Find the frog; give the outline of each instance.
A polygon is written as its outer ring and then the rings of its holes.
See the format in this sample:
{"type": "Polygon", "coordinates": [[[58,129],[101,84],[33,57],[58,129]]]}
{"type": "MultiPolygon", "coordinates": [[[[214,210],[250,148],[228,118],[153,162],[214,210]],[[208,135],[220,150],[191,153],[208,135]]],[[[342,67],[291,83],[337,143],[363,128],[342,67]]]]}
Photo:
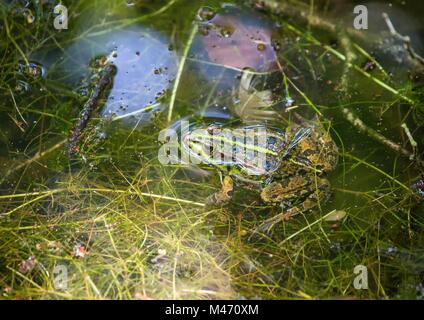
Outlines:
{"type": "Polygon", "coordinates": [[[328,128],[319,120],[306,120],[297,114],[298,121],[293,120],[283,129],[265,124],[229,126],[215,123],[199,125],[192,128],[181,138],[182,149],[203,168],[213,168],[218,170],[221,180],[221,190],[208,197],[205,203],[209,206],[224,206],[231,202],[235,189],[239,187],[256,191],[265,205],[281,207],[281,212],[265,221],[261,226],[261,230],[270,230],[278,221],[288,220],[298,214],[314,210],[319,207],[328,200],[331,194],[331,186],[327,176],[336,168],[338,161],[338,148],[331,136],[328,128]],[[257,143],[261,138],[263,143],[257,143]],[[263,161],[256,161],[261,157],[263,161]]]}

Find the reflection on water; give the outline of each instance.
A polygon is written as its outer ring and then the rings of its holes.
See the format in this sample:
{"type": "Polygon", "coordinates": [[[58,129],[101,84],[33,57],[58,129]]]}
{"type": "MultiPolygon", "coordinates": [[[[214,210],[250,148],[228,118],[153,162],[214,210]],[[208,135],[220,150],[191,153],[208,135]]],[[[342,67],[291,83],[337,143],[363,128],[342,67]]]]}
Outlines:
{"type": "Polygon", "coordinates": [[[199,30],[190,49],[189,62],[185,72],[194,74],[202,81],[202,87],[207,89],[200,90],[195,100],[198,106],[205,114],[218,112],[225,117],[228,112],[234,115],[260,113],[259,109],[263,108],[276,107],[285,95],[281,86],[282,80],[278,54],[280,40],[282,39],[280,25],[268,15],[248,7],[225,3],[219,7],[212,8],[205,6],[198,9],[194,20],[199,30]]]}
{"type": "MultiPolygon", "coordinates": [[[[153,114],[165,106],[159,100],[165,94],[174,78],[176,70],[176,55],[174,51],[169,50],[169,44],[164,36],[157,32],[141,26],[138,26],[108,33],[106,35],[93,38],[88,42],[79,40],[66,50],[71,58],[79,61],[89,63],[93,58],[104,55],[109,57],[109,61],[115,65],[117,70],[112,88],[100,113],[106,117],[116,117],[124,119],[132,124],[141,124],[149,121],[153,114]]],[[[72,63],[67,66],[67,72],[73,72],[72,63]]]]}
{"type": "Polygon", "coordinates": [[[278,69],[276,52],[272,37],[273,33],[277,28],[277,24],[272,22],[266,15],[262,15],[258,12],[243,10],[236,6],[227,4],[216,12],[206,8],[199,9],[198,15],[200,31],[202,35],[200,39],[202,43],[207,56],[210,62],[229,68],[235,68],[241,70],[245,68],[250,68],[258,72],[267,72],[278,69]],[[206,10],[208,14],[204,14],[206,10]]]}

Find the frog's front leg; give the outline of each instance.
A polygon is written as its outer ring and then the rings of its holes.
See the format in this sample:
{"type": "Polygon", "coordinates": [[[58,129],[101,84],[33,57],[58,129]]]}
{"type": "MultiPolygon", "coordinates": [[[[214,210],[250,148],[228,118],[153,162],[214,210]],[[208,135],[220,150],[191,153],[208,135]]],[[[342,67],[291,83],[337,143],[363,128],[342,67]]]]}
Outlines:
{"type": "Polygon", "coordinates": [[[329,198],[331,188],[330,183],[327,179],[316,176],[310,177],[300,177],[291,179],[299,179],[296,181],[291,181],[285,184],[281,182],[274,182],[264,188],[261,194],[262,199],[267,203],[279,203],[282,209],[282,212],[264,221],[259,227],[259,231],[263,232],[268,231],[276,224],[282,221],[286,221],[295,215],[314,209],[329,198]]]}
{"type": "Polygon", "coordinates": [[[221,190],[213,194],[206,199],[206,205],[213,206],[221,206],[229,203],[232,197],[234,186],[233,179],[229,176],[225,176],[222,180],[222,175],[221,178],[221,190]]]}

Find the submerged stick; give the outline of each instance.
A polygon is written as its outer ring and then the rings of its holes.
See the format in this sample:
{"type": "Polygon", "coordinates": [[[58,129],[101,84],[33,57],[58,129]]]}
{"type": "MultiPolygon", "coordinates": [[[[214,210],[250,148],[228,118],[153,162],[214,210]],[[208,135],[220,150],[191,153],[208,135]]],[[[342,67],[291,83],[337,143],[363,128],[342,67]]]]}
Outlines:
{"type": "Polygon", "coordinates": [[[417,61],[421,64],[424,65],[424,58],[417,53],[412,46],[410,37],[408,36],[404,36],[397,32],[390,18],[387,13],[382,13],[382,15],[391,34],[393,36],[397,39],[403,42],[405,48],[408,52],[410,54],[411,58],[417,61]]]}
{"type": "Polygon", "coordinates": [[[94,111],[97,109],[100,99],[108,86],[112,84],[114,73],[115,75],[115,65],[107,64],[101,72],[99,80],[94,88],[90,97],[85,104],[79,117],[73,129],[72,129],[67,148],[70,156],[76,154],[79,150],[78,144],[83,132],[87,126],[90,118],[94,111]]]}
{"type": "Polygon", "coordinates": [[[375,130],[371,128],[364,124],[362,120],[355,115],[347,108],[342,108],[342,112],[346,120],[348,121],[360,131],[366,134],[375,140],[384,145],[388,147],[394,151],[403,155],[407,157],[411,160],[417,160],[421,166],[423,164],[421,160],[416,159],[416,155],[408,150],[379,133],[375,130]]]}

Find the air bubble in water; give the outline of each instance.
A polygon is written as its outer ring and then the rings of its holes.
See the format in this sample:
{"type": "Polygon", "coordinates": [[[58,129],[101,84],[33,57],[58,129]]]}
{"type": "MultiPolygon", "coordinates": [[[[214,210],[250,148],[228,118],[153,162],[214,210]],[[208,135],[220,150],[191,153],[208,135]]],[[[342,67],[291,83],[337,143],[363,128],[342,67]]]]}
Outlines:
{"type": "Polygon", "coordinates": [[[29,78],[34,80],[45,76],[45,74],[46,70],[45,70],[44,66],[36,62],[30,62],[27,64],[21,62],[18,66],[19,72],[20,72],[25,76],[29,78]]]}

